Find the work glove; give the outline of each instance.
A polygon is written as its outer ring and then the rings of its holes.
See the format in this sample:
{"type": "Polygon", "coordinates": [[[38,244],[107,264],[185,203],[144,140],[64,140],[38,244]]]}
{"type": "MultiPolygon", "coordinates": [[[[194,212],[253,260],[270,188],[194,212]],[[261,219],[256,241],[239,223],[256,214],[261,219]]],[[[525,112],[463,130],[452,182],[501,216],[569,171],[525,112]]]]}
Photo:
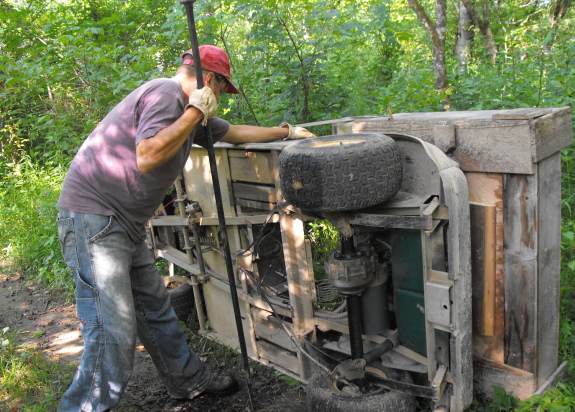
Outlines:
{"type": "Polygon", "coordinates": [[[300,139],[314,137],[316,135],[310,132],[306,129],[302,127],[293,126],[289,124],[284,122],[279,125],[279,127],[281,127],[288,128],[289,132],[287,137],[283,139],[286,140],[300,139]]]}
{"type": "Polygon", "coordinates": [[[189,107],[194,107],[204,114],[204,118],[201,125],[206,126],[209,118],[214,117],[217,113],[217,99],[211,88],[207,86],[201,89],[195,89],[190,93],[189,102],[185,107],[186,111],[189,107]]]}

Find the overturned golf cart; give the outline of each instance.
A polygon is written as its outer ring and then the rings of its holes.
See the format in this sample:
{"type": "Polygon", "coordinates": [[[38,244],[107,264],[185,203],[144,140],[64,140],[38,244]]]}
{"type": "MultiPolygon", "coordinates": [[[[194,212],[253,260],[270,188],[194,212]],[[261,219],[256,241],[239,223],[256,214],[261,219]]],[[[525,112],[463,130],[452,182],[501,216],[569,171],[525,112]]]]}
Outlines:
{"type": "Polygon", "coordinates": [[[157,256],[186,271],[187,277],[170,276],[167,280],[186,284],[196,308],[201,332],[235,348],[238,344],[229,288],[237,291],[248,355],[308,384],[308,410],[343,411],[411,411],[424,401],[434,410],[462,411],[471,404],[474,389],[491,396],[496,385],[523,399],[550,386],[566,365],[557,366],[558,341],[560,230],[560,149],[573,142],[570,108],[493,111],[399,114],[392,117],[355,117],[305,125],[332,124],[333,135],[293,142],[215,146],[229,244],[234,261],[235,285],[229,284],[221,242],[207,152],[195,146],[172,195],[149,223],[148,240],[157,256]],[[307,234],[310,223],[328,221],[339,233],[339,243],[317,263],[307,234]]]}

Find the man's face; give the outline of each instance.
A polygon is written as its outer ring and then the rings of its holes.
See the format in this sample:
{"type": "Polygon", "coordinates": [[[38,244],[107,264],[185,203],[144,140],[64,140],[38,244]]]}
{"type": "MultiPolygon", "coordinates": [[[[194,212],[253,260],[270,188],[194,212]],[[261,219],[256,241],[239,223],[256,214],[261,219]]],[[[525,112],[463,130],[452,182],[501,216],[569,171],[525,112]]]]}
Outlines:
{"type": "Polygon", "coordinates": [[[207,85],[211,88],[215,95],[218,100],[219,100],[220,93],[221,94],[226,92],[228,85],[226,81],[219,83],[216,79],[214,74],[210,72],[207,76],[207,85]]]}

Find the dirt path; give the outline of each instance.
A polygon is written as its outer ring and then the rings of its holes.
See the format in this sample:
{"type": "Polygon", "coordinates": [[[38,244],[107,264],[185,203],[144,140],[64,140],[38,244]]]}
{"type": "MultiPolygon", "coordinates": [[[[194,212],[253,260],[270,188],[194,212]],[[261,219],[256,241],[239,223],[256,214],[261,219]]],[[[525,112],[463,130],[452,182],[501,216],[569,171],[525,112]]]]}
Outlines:
{"type": "MultiPolygon", "coordinates": [[[[38,287],[28,287],[19,275],[0,275],[0,330],[7,326],[19,331],[18,340],[24,345],[31,345],[40,349],[49,360],[78,364],[84,344],[77,323],[74,305],[61,303],[53,299],[52,295],[38,287]]],[[[242,389],[234,395],[226,398],[199,397],[192,401],[182,402],[171,399],[158,379],[156,371],[149,356],[142,347],[137,346],[135,364],[131,380],[118,407],[114,408],[114,412],[123,412],[200,411],[204,412],[241,411],[250,411],[250,405],[245,382],[242,371],[236,367],[224,365],[224,362],[216,362],[215,367],[232,374],[241,381],[242,389]]],[[[270,368],[256,367],[252,373],[251,378],[255,410],[259,412],[305,412],[305,395],[300,388],[288,385],[278,379],[270,368]]]]}

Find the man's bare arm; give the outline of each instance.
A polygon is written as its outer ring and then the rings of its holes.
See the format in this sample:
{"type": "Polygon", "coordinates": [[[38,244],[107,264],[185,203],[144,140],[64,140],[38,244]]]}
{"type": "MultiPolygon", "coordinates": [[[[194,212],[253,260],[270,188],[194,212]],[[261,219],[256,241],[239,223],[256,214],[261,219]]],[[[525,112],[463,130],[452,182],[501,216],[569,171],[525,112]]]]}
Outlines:
{"type": "Polygon", "coordinates": [[[262,127],[246,125],[231,125],[225,136],[220,141],[233,144],[266,142],[284,139],[288,134],[288,129],[281,127],[262,127]]]}
{"type": "Polygon", "coordinates": [[[203,120],[204,116],[199,110],[194,107],[189,107],[182,115],[182,116],[171,125],[159,131],[155,136],[141,140],[136,147],[137,165],[142,172],[149,172],[162,165],[174,156],[184,143],[197,124],[203,120]]]}

